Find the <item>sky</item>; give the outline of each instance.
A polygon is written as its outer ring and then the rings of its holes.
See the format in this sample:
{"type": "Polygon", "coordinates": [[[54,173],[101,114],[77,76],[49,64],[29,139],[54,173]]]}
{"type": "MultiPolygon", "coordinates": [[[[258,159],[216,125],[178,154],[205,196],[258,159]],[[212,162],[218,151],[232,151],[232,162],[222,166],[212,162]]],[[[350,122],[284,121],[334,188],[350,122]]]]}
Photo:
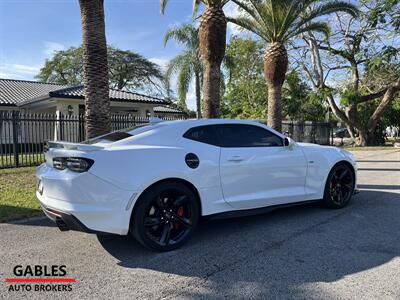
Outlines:
{"type": "MultiPolygon", "coordinates": [[[[79,46],[82,38],[81,31],[80,14],[78,0],[0,0],[0,78],[35,80],[34,77],[44,64],[46,58],[50,58],[55,51],[66,49],[72,46],[79,46]]],[[[191,21],[192,11],[192,0],[170,0],[163,16],[159,9],[159,0],[105,0],[105,14],[107,43],[124,50],[131,50],[139,53],[162,67],[182,49],[174,43],[169,43],[165,49],[163,45],[163,36],[168,28],[191,21]]],[[[193,87],[188,94],[188,107],[194,110],[195,104],[193,87]]],[[[235,13],[235,8],[229,4],[225,9],[226,13],[231,15],[235,13]]],[[[236,29],[229,26],[228,37],[236,29]]]]}

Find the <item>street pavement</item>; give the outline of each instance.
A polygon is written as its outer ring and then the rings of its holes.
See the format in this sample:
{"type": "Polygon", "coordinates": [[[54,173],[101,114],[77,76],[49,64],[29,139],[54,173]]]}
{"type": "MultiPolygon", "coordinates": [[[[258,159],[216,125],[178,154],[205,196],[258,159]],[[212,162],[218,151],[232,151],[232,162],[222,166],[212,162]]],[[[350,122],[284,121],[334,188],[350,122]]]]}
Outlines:
{"type": "Polygon", "coordinates": [[[60,232],[51,222],[41,218],[14,224],[0,224],[0,299],[42,299],[46,298],[93,299],[254,299],[400,299],[400,150],[393,149],[384,151],[355,151],[359,163],[358,181],[361,192],[355,196],[349,206],[340,210],[329,210],[315,204],[282,209],[258,216],[215,221],[201,224],[193,238],[183,248],[167,253],[151,252],[127,237],[90,235],[77,232],[60,232]],[[14,265],[65,265],[68,277],[76,278],[77,282],[72,284],[72,291],[56,292],[24,292],[8,291],[10,284],[3,281],[7,277],[13,277],[14,265]]]}

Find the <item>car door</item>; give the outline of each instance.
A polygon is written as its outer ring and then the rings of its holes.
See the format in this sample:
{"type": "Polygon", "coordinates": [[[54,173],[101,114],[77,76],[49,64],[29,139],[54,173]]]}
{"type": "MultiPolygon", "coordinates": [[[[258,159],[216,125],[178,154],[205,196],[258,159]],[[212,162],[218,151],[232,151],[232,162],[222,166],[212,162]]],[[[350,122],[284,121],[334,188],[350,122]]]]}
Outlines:
{"type": "Polygon", "coordinates": [[[307,168],[306,159],[301,149],[295,144],[291,147],[284,147],[284,139],[261,125],[237,124],[227,124],[219,126],[219,131],[221,143],[220,170],[221,184],[225,200],[236,209],[246,209],[300,201],[305,199],[305,184],[307,168]]]}

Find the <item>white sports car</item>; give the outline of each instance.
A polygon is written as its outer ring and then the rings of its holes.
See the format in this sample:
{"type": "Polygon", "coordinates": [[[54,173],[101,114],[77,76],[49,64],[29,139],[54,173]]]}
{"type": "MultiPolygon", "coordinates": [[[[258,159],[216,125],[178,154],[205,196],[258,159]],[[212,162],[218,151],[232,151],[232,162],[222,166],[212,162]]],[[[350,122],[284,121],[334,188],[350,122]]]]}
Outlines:
{"type": "Polygon", "coordinates": [[[342,208],[348,203],[356,189],[356,162],[351,153],[337,148],[295,142],[261,123],[251,121],[210,119],[203,120],[165,121],[154,120],[149,124],[126,130],[114,132],[80,144],[61,142],[49,142],[45,162],[37,170],[38,183],[37,196],[47,216],[54,220],[61,230],[77,230],[96,233],[103,232],[124,235],[131,234],[142,244],[153,249],[164,251],[178,248],[191,236],[200,218],[205,216],[220,217],[246,215],[285,205],[297,204],[312,201],[321,201],[330,208],[342,208]]]}

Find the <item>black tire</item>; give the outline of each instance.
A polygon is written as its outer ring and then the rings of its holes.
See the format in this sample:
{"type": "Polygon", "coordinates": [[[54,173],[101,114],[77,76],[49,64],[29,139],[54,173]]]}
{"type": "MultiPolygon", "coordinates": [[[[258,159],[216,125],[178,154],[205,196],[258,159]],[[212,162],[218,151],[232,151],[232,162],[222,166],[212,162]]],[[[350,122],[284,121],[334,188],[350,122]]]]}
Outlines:
{"type": "Polygon", "coordinates": [[[324,194],[323,203],[325,207],[336,209],[342,208],[346,206],[349,202],[354,193],[355,185],[355,177],[354,172],[351,166],[346,163],[340,162],[333,167],[328,176],[325,187],[324,194]]]}
{"type": "Polygon", "coordinates": [[[200,209],[196,196],[191,189],[181,182],[173,181],[164,181],[149,188],[139,199],[131,219],[131,226],[130,231],[136,240],[146,247],[159,251],[169,251],[180,247],[191,237],[199,221],[200,209]]]}

